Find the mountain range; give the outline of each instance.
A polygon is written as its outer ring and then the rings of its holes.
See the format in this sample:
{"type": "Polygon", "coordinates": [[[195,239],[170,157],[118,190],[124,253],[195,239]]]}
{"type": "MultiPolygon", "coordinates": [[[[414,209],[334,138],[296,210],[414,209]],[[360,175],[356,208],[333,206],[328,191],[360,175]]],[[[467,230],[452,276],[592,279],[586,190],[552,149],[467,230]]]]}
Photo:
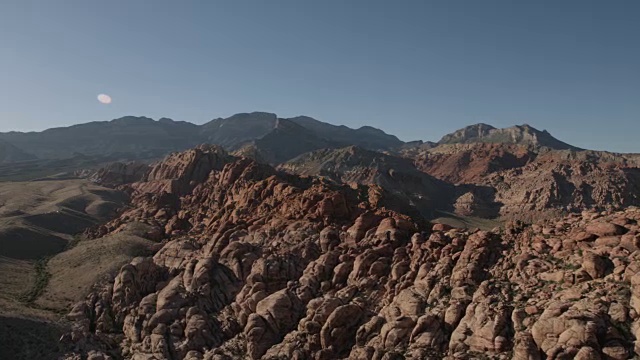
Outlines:
{"type": "MultiPolygon", "coordinates": [[[[357,145],[372,149],[389,149],[403,144],[400,140],[377,129],[366,127],[352,129],[345,126],[336,126],[307,117],[299,117],[288,119],[281,119],[274,114],[258,112],[237,114],[225,119],[219,118],[202,125],[162,118],[156,121],[150,118],[129,116],[109,121],[93,122],[66,127],[49,129],[41,132],[16,132],[0,133],[0,141],[13,149],[13,154],[20,152],[20,156],[2,156],[3,162],[27,160],[31,158],[46,159],[57,159],[73,157],[79,154],[90,156],[99,155],[116,155],[128,159],[145,159],[162,157],[171,152],[184,150],[205,143],[218,144],[232,151],[260,140],[268,147],[269,141],[286,141],[279,145],[296,146],[295,154],[324,147],[338,147],[352,145],[357,145]],[[293,145],[293,137],[298,141],[293,145]],[[298,144],[303,140],[304,144],[298,144]]],[[[274,154],[276,162],[290,152],[274,154]]]]}
{"type": "Polygon", "coordinates": [[[640,195],[634,190],[640,187],[640,155],[583,150],[555,138],[549,132],[538,130],[527,124],[500,129],[483,123],[472,125],[443,136],[439,142],[405,142],[376,128],[365,126],[357,129],[329,124],[304,116],[285,119],[271,113],[253,112],[215,119],[202,125],[163,118],[157,121],[144,117],[126,117],[104,122],[95,122],[28,133],[0,133],[0,180],[29,180],[47,178],[63,179],[80,175],[109,186],[117,186],[124,179],[141,179],[147,166],[169,154],[193,148],[205,143],[220,146],[232,155],[250,158],[291,174],[324,178],[336,183],[374,186],[387,193],[387,204],[432,219],[443,213],[464,217],[526,219],[543,217],[587,207],[601,208],[640,205],[640,195]]]}
{"type": "Polygon", "coordinates": [[[158,159],[172,152],[185,150],[204,143],[217,144],[230,151],[240,150],[262,156],[265,161],[276,165],[306,152],[326,148],[338,148],[354,145],[371,150],[395,151],[403,147],[415,148],[419,146],[479,142],[523,144],[554,149],[580,150],[557,139],[545,131],[539,131],[528,125],[500,129],[484,124],[473,125],[444,136],[438,144],[417,142],[407,143],[376,128],[365,126],[357,129],[329,124],[306,116],[284,119],[270,113],[255,112],[237,114],[227,118],[219,118],[202,125],[162,118],[156,121],[150,118],[129,116],[109,121],[93,122],[66,127],[49,129],[41,132],[16,132],[0,133],[0,162],[5,163],[37,159],[63,159],[81,155],[119,157],[123,159],[158,159]]]}

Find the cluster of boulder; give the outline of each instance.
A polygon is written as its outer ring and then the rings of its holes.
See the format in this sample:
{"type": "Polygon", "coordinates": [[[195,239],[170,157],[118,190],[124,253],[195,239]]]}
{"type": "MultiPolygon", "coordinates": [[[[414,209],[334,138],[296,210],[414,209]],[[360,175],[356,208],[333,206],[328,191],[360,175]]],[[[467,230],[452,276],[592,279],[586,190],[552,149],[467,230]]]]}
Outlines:
{"type": "Polygon", "coordinates": [[[62,338],[69,350],[66,359],[312,359],[543,359],[629,359],[640,355],[640,212],[633,206],[619,211],[588,211],[528,225],[516,221],[490,231],[456,229],[443,224],[427,225],[419,219],[385,208],[375,187],[360,186],[348,187],[314,178],[283,174],[250,159],[231,157],[218,147],[202,147],[172,156],[152,168],[142,180],[128,185],[133,204],[115,220],[91,232],[95,238],[139,224],[149,237],[164,245],[153,257],[136,258],[108,280],[101,283],[67,315],[74,327],[62,338]]]}

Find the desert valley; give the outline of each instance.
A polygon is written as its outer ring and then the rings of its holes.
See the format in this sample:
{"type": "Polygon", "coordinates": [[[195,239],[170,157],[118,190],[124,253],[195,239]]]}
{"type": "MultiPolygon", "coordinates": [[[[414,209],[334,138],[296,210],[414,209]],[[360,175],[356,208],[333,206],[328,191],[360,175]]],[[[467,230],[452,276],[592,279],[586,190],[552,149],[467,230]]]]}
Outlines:
{"type": "Polygon", "coordinates": [[[479,123],[442,136],[440,142],[405,142],[374,127],[351,128],[322,122],[309,117],[281,118],[272,113],[242,113],[199,125],[162,118],[129,117],[28,133],[0,133],[0,359],[191,359],[515,359],[632,359],[640,356],[640,155],[579,149],[527,124],[500,129],[479,123]]]}

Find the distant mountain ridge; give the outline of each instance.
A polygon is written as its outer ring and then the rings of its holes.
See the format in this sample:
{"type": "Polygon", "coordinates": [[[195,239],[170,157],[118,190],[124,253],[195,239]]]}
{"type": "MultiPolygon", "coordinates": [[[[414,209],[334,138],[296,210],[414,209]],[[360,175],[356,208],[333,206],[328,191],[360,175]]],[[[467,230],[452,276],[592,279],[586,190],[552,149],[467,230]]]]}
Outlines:
{"type": "Polygon", "coordinates": [[[16,162],[25,159],[56,159],[69,158],[79,154],[93,156],[117,153],[127,159],[160,158],[172,152],[185,150],[203,143],[219,144],[232,152],[252,144],[265,146],[264,152],[278,152],[266,157],[280,163],[303,153],[325,147],[341,147],[351,145],[356,145],[375,150],[385,150],[405,144],[396,137],[385,133],[381,130],[370,127],[355,129],[344,126],[337,126],[304,116],[288,119],[281,119],[274,114],[262,112],[252,113],[240,113],[227,118],[218,118],[202,125],[162,118],[155,122],[152,118],[128,116],[108,121],[93,122],[65,127],[49,129],[41,132],[16,132],[0,133],[0,141],[12,146],[13,152],[19,150],[26,155],[16,158],[16,162]],[[302,139],[305,144],[298,144],[302,139]],[[276,150],[275,145],[281,148],[276,150]]]}
{"type": "Polygon", "coordinates": [[[525,145],[537,147],[546,147],[556,150],[583,150],[558,140],[545,130],[540,131],[527,124],[520,125],[499,129],[487,124],[479,123],[480,124],[471,125],[444,136],[437,144],[478,143],[500,143],[525,145]]]}
{"type": "Polygon", "coordinates": [[[240,150],[247,154],[252,152],[256,155],[255,158],[267,163],[274,164],[278,164],[308,152],[320,149],[340,147],[347,143],[331,140],[321,136],[317,133],[292,121],[285,119],[279,119],[275,128],[264,136],[248,143],[240,150]]]}
{"type": "Polygon", "coordinates": [[[49,129],[41,132],[34,132],[22,133],[18,132],[0,133],[0,140],[3,140],[40,159],[56,159],[69,158],[80,154],[90,156],[120,153],[126,156],[141,158],[163,156],[170,152],[189,148],[198,144],[194,137],[200,127],[186,122],[178,122],[164,118],[158,121],[145,117],[127,116],[109,121],[93,122],[66,127],[49,129]]]}
{"type": "Polygon", "coordinates": [[[430,149],[446,151],[449,147],[478,144],[510,144],[531,149],[543,149],[577,151],[581,149],[558,140],[546,131],[540,131],[526,124],[500,129],[482,123],[468,126],[446,135],[439,142],[421,141],[405,142],[377,128],[365,126],[356,129],[341,125],[334,125],[306,116],[279,118],[276,114],[264,112],[237,113],[227,118],[217,118],[201,125],[164,118],[156,120],[146,117],[127,116],[109,121],[100,121],[50,129],[40,132],[14,132],[0,133],[0,163],[5,165],[30,160],[44,161],[69,159],[81,157],[95,157],[126,161],[138,160],[149,161],[158,160],[171,153],[186,150],[202,144],[216,144],[237,155],[248,156],[273,165],[281,164],[307,152],[323,149],[336,149],[351,146],[408,157],[415,157],[430,149]]]}
{"type": "Polygon", "coordinates": [[[379,129],[369,126],[363,126],[357,129],[353,129],[343,125],[338,126],[322,122],[307,116],[300,116],[289,119],[287,119],[318,134],[326,139],[339,143],[358,146],[368,149],[385,149],[394,148],[405,144],[394,135],[390,135],[379,129]]]}

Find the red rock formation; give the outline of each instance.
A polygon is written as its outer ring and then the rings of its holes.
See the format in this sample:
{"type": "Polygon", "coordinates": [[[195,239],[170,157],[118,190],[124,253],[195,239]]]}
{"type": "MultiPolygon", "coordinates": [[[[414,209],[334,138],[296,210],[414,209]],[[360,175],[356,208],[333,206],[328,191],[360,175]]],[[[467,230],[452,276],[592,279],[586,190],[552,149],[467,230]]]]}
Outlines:
{"type": "Polygon", "coordinates": [[[489,175],[501,171],[516,168],[520,168],[536,158],[536,153],[525,146],[506,144],[484,143],[468,144],[446,145],[438,147],[430,151],[425,151],[415,157],[416,166],[421,170],[440,179],[457,184],[464,184],[479,183],[489,175]]]}
{"type": "Polygon", "coordinates": [[[577,151],[540,149],[511,144],[492,144],[476,143],[470,144],[442,145],[414,156],[416,166],[421,170],[440,179],[460,184],[460,195],[455,205],[459,214],[485,217],[494,207],[494,212],[506,218],[531,221],[540,217],[557,216],[565,212],[573,212],[588,208],[604,209],[640,205],[640,158],[636,156],[590,151],[577,151]]]}
{"type": "Polygon", "coordinates": [[[159,230],[164,246],[153,258],[139,258],[122,268],[113,281],[102,284],[68,316],[74,323],[72,356],[88,355],[148,359],[403,359],[501,359],[630,358],[640,353],[636,339],[640,337],[640,211],[634,207],[622,211],[588,212],[526,226],[517,222],[492,231],[459,230],[444,226],[428,227],[405,215],[376,206],[380,201],[369,188],[352,188],[280,173],[253,160],[232,158],[217,148],[204,148],[174,156],[154,168],[147,181],[130,185],[134,191],[132,207],[102,229],[109,233],[138,222],[159,230]]]}

